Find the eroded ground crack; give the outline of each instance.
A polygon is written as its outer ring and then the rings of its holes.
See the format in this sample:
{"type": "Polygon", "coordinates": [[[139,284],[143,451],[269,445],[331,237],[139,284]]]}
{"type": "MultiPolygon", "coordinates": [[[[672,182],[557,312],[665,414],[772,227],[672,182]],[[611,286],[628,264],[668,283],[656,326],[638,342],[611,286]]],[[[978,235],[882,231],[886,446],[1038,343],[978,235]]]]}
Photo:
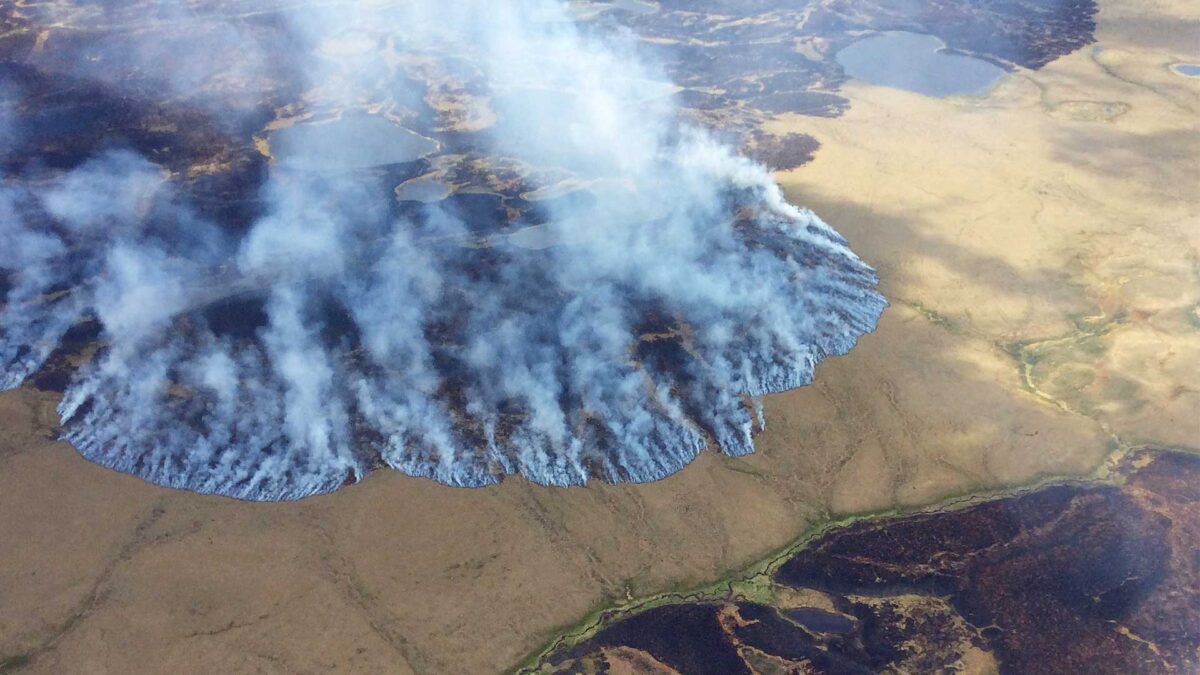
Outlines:
{"type": "MultiPolygon", "coordinates": [[[[6,675],[24,669],[55,648],[64,638],[68,636],[107,599],[108,584],[119,567],[150,546],[174,539],[175,533],[167,532],[151,536],[150,531],[162,518],[166,512],[164,500],[160,499],[143,515],[139,518],[131,534],[120,547],[116,555],[107,562],[88,590],[72,612],[64,621],[49,631],[47,637],[34,647],[22,653],[0,658],[0,674],[6,675]]],[[[186,535],[199,529],[194,526],[186,535]]]]}

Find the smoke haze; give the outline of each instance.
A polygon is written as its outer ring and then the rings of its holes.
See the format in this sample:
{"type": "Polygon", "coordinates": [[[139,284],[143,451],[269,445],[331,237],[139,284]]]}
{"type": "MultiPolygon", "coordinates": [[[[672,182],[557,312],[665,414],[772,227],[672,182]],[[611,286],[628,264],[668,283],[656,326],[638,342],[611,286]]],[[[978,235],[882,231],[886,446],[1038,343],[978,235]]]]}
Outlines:
{"type": "MultiPolygon", "coordinates": [[[[99,351],[76,373],[59,407],[65,435],[89,460],[166,485],[251,499],[289,499],[330,491],[383,465],[453,485],[480,486],[517,472],[541,484],[655,480],[678,470],[708,446],[736,456],[750,452],[754,397],[807,384],[818,361],[850,350],[858,336],[872,329],[885,303],[874,290],[876,276],[818,216],[789,204],[767,171],[678,119],[666,77],[619,28],[578,27],[558,0],[436,2],[416,0],[399,6],[351,3],[308,6],[286,12],[288,41],[268,43],[219,16],[187,14],[208,38],[195,44],[143,42],[89,45],[109,58],[106,67],[141,69],[147,82],[170,90],[233,128],[248,123],[256,100],[284,76],[300,79],[299,125],[275,132],[270,144],[275,160],[260,190],[261,211],[242,229],[215,222],[192,203],[172,171],[133,151],[109,148],[66,172],[34,167],[0,189],[0,237],[7,294],[0,319],[0,386],[16,387],[37,371],[72,327],[92,320],[101,327],[99,351]],[[452,99],[462,127],[472,127],[475,152],[438,155],[432,185],[483,154],[533,177],[524,195],[540,215],[507,221],[436,198],[398,210],[388,172],[371,169],[445,151],[462,129],[441,128],[423,139],[378,112],[437,97],[452,99]],[[234,71],[249,93],[236,97],[205,96],[215,78],[228,77],[230,53],[245,55],[234,71]],[[458,86],[430,92],[412,74],[434,75],[458,86]],[[384,134],[354,126],[385,119],[395,128],[384,134]]],[[[71,75],[118,88],[86,57],[71,75]]]]}

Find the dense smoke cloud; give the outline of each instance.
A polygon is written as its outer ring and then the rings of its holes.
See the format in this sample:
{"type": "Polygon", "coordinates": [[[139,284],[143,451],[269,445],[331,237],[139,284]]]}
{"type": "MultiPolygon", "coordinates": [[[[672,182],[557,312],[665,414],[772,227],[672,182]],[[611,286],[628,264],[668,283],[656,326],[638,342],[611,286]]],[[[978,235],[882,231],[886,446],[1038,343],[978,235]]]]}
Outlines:
{"type": "MultiPolygon", "coordinates": [[[[425,0],[391,8],[349,3],[290,11],[288,66],[306,75],[304,103],[314,112],[422,99],[411,83],[394,75],[398,55],[456,54],[478,67],[496,123],[482,132],[488,152],[536,168],[553,167],[589,197],[544,200],[545,218],[499,228],[435,201],[414,217],[395,215],[393,188],[377,171],[323,171],[279,160],[262,188],[263,216],[236,235],[198,215],[164,170],[128,151],[107,151],[69,172],[10,182],[0,194],[0,248],[8,252],[9,286],[0,325],[1,385],[13,388],[37,370],[70,327],[91,316],[102,325],[101,350],[77,373],[60,406],[66,436],[87,458],[162,484],[253,499],[286,499],[332,490],[382,464],[454,485],[483,485],[518,472],[541,484],[579,484],[591,478],[649,481],[675,472],[711,443],[734,455],[752,451],[750,398],[806,384],[822,357],[844,352],[874,324],[885,302],[874,291],[875,275],[822,220],[787,203],[767,171],[677,120],[664,76],[635,55],[634,40],[618,31],[584,33],[556,0],[437,3],[425,0]]],[[[326,157],[336,126],[315,124],[293,142],[326,157]]],[[[209,74],[201,53],[186,72],[164,74],[164,86],[195,86],[209,74]]],[[[225,40],[246,39],[245,52],[261,65],[266,49],[231,27],[215,31],[225,40]]],[[[158,49],[123,51],[122,60],[158,49]]]]}

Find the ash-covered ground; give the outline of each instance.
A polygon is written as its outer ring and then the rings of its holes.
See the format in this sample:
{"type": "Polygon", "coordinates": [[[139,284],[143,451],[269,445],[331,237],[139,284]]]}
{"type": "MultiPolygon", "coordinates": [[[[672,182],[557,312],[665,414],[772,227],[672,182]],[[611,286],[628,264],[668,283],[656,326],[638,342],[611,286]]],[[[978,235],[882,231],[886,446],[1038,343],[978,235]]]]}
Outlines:
{"type": "Polygon", "coordinates": [[[312,5],[234,13],[233,7],[47,5],[13,11],[4,52],[4,295],[0,352],[5,388],[32,383],[66,390],[59,408],[65,437],[92,461],[169,486],[252,499],[289,499],[332,490],[382,465],[454,485],[480,486],[517,472],[541,484],[656,480],[677,471],[707,446],[736,456],[750,452],[755,397],[810,383],[814,366],[872,329],[884,305],[873,273],[818,216],[787,203],[768,172],[680,113],[667,70],[614,21],[579,22],[562,2],[529,0],[500,9],[473,2],[452,9],[421,1],[398,7],[312,5]],[[78,31],[37,31],[63,21],[78,31]]]}
{"type": "Polygon", "coordinates": [[[168,485],[253,499],[293,498],[334,489],[382,465],[456,485],[483,485],[517,472],[545,484],[657,479],[676,471],[707,446],[738,456],[751,451],[755,397],[808,383],[822,358],[847,351],[883,311],[874,273],[815,215],[785,202],[766,168],[793,168],[811,159],[819,144],[805,133],[767,134],[761,124],[781,111],[828,117],[846,110],[835,52],[870,31],[905,30],[934,33],[950,47],[1010,68],[1036,67],[1091,40],[1092,2],[941,3],[937,8],[840,0],[764,10],[761,2],[714,1],[691,5],[526,0],[499,11],[483,3],[378,5],[243,3],[13,4],[3,19],[0,131],[5,175],[0,343],[1,383],[66,391],[60,410],[65,436],[91,460],[168,485]]]}

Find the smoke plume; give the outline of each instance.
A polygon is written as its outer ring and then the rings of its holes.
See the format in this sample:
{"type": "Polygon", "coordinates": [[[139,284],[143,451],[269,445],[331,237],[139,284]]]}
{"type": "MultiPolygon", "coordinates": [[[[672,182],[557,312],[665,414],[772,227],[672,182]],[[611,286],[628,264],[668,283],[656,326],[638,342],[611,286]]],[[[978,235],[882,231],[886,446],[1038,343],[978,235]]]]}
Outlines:
{"type": "MultiPolygon", "coordinates": [[[[755,397],[807,384],[819,360],[849,350],[883,310],[873,271],[816,215],[787,203],[768,172],[678,119],[667,80],[620,29],[577,26],[558,0],[416,2],[397,7],[355,3],[307,6],[284,12],[289,40],[267,44],[216,14],[197,18],[224,48],[171,54],[188,68],[163,66],[164,49],[151,43],[121,50],[114,67],[137,67],[234,127],[245,121],[253,96],[216,100],[202,96],[232,50],[248,55],[236,71],[247,87],[273,87],[283,71],[301,78],[297,123],[270,136],[273,163],[257,197],[262,209],[243,229],[216,222],[195,205],[176,173],[130,150],[108,149],[67,171],[31,169],[6,181],[0,195],[5,300],[0,318],[0,386],[15,388],[38,370],[73,326],[99,324],[99,348],[76,372],[59,407],[65,437],[92,461],[169,486],[259,500],[289,499],[330,491],[383,465],[453,485],[480,486],[517,472],[543,485],[656,480],[678,470],[708,446],[736,456],[750,452],[755,397]],[[481,157],[525,173],[528,211],[507,219],[434,197],[397,206],[388,153],[405,163],[425,155],[433,194],[481,157]],[[373,131],[390,103],[427,101],[450,90],[460,126],[471,128],[472,150],[451,153],[463,129],[440,128],[420,137],[393,124],[386,137],[373,131]],[[414,74],[462,86],[419,87],[414,74]]],[[[81,67],[73,75],[97,81],[100,76],[81,67]]]]}

